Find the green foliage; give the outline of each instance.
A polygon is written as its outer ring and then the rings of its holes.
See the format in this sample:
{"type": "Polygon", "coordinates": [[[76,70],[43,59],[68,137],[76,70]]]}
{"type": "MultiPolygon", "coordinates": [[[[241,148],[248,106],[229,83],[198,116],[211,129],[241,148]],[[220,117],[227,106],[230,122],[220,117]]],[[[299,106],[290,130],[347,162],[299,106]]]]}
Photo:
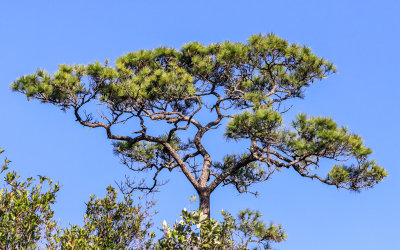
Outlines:
{"type": "MultiPolygon", "coordinates": [[[[0,247],[8,249],[34,249],[44,247],[48,249],[189,249],[248,249],[252,247],[269,249],[272,242],[280,242],[287,237],[279,225],[272,224],[268,226],[259,220],[261,214],[249,210],[241,211],[237,219],[232,217],[229,213],[222,211],[223,220],[219,222],[214,219],[210,219],[200,211],[191,211],[183,210],[181,216],[182,220],[171,227],[164,221],[162,229],[163,234],[161,238],[155,242],[155,233],[150,230],[152,226],[151,219],[153,214],[148,213],[154,202],[148,202],[143,206],[134,204],[131,195],[126,194],[123,201],[118,201],[117,192],[113,187],[108,186],[106,197],[102,199],[92,196],[87,204],[83,226],[73,225],[63,229],[59,228],[53,219],[54,211],[50,208],[55,201],[59,186],[45,177],[40,177],[38,185],[34,185],[32,177],[25,181],[18,181],[19,176],[14,172],[8,172],[4,178],[6,187],[0,190],[0,247]],[[43,191],[43,185],[46,181],[48,185],[47,191],[43,191]]],[[[6,158],[1,174],[8,169],[9,162],[6,158]]]]}
{"type": "Polygon", "coordinates": [[[350,166],[341,165],[343,166],[333,166],[331,170],[327,175],[326,180],[331,182],[337,186],[345,186],[357,191],[361,188],[372,187],[379,182],[384,178],[388,176],[387,171],[383,168],[377,165],[377,163],[373,160],[369,161],[364,161],[358,168],[354,165],[350,166]]]}
{"type": "Polygon", "coordinates": [[[125,87],[127,88],[122,91],[132,91],[129,93],[134,93],[137,97],[143,100],[149,101],[162,99],[166,100],[183,98],[186,96],[194,93],[193,78],[182,68],[178,64],[178,58],[179,52],[173,49],[163,47],[148,51],[144,50],[128,54],[119,58],[116,62],[116,68],[123,74],[127,74],[127,76],[136,75],[132,78],[131,76],[125,87]]]}
{"type": "MultiPolygon", "coordinates": [[[[235,187],[239,193],[250,192],[247,188],[254,183],[264,181],[269,178],[270,174],[263,168],[262,164],[255,162],[251,162],[239,169],[233,172],[223,181],[223,185],[227,185],[231,184],[235,186],[235,187]]],[[[218,162],[214,163],[213,167],[219,172],[224,172],[227,168],[231,168],[235,164],[241,160],[242,160],[249,156],[246,154],[240,155],[234,154],[232,155],[226,155],[223,160],[223,162],[218,162]]],[[[255,192],[253,194],[257,195],[259,193],[255,192]]]]}
{"type": "Polygon", "coordinates": [[[270,242],[280,242],[288,237],[287,236],[282,229],[281,225],[276,225],[272,223],[268,226],[263,222],[258,219],[263,216],[257,211],[252,211],[248,209],[239,212],[236,228],[242,247],[247,248],[248,244],[255,243],[258,245],[262,245],[265,249],[270,249],[270,242]]]}
{"type": "Polygon", "coordinates": [[[35,249],[45,247],[49,249],[124,249],[128,248],[149,249],[153,243],[155,234],[149,230],[152,227],[150,209],[155,202],[146,202],[142,205],[135,205],[131,195],[124,195],[124,201],[117,201],[117,191],[112,187],[108,186],[106,198],[100,199],[92,196],[87,204],[87,208],[84,218],[84,226],[74,225],[64,229],[59,228],[53,218],[54,212],[51,206],[56,202],[56,195],[59,190],[60,186],[48,178],[40,176],[37,183],[30,177],[23,181],[19,181],[20,177],[13,171],[6,172],[10,161],[6,159],[1,168],[1,174],[5,173],[4,186],[0,191],[0,249],[35,249]]]}
{"type": "Polygon", "coordinates": [[[296,132],[290,139],[287,144],[299,155],[304,154],[318,154],[322,151],[329,156],[334,157],[333,154],[338,151],[345,151],[358,157],[361,157],[372,153],[371,149],[364,146],[362,140],[358,135],[350,134],[347,129],[343,127],[339,128],[335,122],[331,118],[317,117],[307,118],[305,114],[300,114],[292,124],[292,125],[296,132]]]}
{"type": "MultiPolygon", "coordinates": [[[[4,186],[0,191],[0,245],[2,249],[33,249],[41,246],[40,239],[50,239],[53,231],[56,227],[53,217],[54,213],[51,207],[55,202],[56,194],[59,190],[59,185],[46,177],[39,176],[39,182],[35,185],[35,179],[30,177],[25,180],[20,180],[20,176],[15,172],[7,172],[9,162],[7,158],[1,168],[1,174],[5,174],[4,181],[4,186]]],[[[3,152],[0,148],[0,154],[3,152]]]]}
{"type": "Polygon", "coordinates": [[[312,53],[309,47],[291,43],[273,34],[251,36],[246,43],[228,41],[206,45],[195,42],[188,43],[180,49],[161,47],[150,50],[142,50],[126,54],[117,59],[114,66],[98,63],[83,65],[60,65],[57,72],[50,74],[40,70],[33,74],[17,78],[10,88],[32,98],[59,106],[63,110],[72,109],[76,119],[81,125],[92,128],[104,128],[108,139],[114,140],[115,151],[130,169],[148,174],[152,173],[151,184],[145,181],[133,186],[127,181],[128,188],[151,191],[164,183],[159,181],[160,171],[179,169],[191,183],[201,197],[200,201],[204,213],[209,214],[209,196],[220,185],[233,184],[239,192],[248,192],[251,185],[258,182],[266,181],[275,171],[286,168],[295,170],[300,176],[318,180],[326,184],[357,191],[374,186],[387,176],[386,171],[371,159],[372,150],[365,146],[360,136],[350,132],[347,128],[339,127],[331,118],[311,117],[301,113],[291,124],[284,124],[283,117],[287,110],[285,102],[291,99],[303,98],[306,88],[336,72],[335,66],[330,62],[312,53]],[[232,152],[221,161],[212,158],[203,140],[206,133],[221,126],[229,118],[224,135],[227,140],[245,141],[241,154],[232,152]],[[114,134],[114,127],[135,120],[134,131],[124,134],[114,134]],[[330,160],[333,169],[328,173],[318,169],[330,160]],[[151,133],[155,130],[148,127],[157,128],[157,135],[151,133]]]}
{"type": "MultiPolygon", "coordinates": [[[[309,163],[312,165],[322,157],[342,161],[349,161],[349,159],[354,159],[355,163],[349,166],[344,165],[340,166],[334,165],[323,182],[345,188],[357,191],[361,188],[366,188],[371,187],[380,182],[387,174],[386,170],[381,167],[373,160],[367,160],[367,157],[372,154],[372,150],[364,145],[360,136],[350,133],[347,128],[338,126],[331,118],[317,117],[307,118],[305,114],[300,114],[292,124],[294,131],[281,130],[280,146],[283,150],[300,158],[305,158],[305,164],[309,163]]],[[[299,171],[302,174],[308,175],[306,167],[299,171]]]]}
{"type": "MultiPolygon", "coordinates": [[[[128,142],[120,141],[114,142],[114,147],[115,153],[120,154],[128,158],[140,163],[144,163],[158,165],[164,165],[170,167],[168,165],[171,160],[171,156],[167,152],[164,146],[157,143],[144,142],[140,142],[132,144],[128,142]]],[[[159,136],[163,139],[169,143],[174,150],[178,152],[184,148],[188,146],[181,142],[180,138],[174,133],[170,135],[159,136]]]]}
{"type": "Polygon", "coordinates": [[[84,224],[82,227],[77,225],[61,230],[54,237],[57,243],[60,243],[62,249],[125,249],[129,248],[138,249],[149,249],[155,234],[149,230],[152,225],[150,221],[151,216],[148,212],[153,203],[147,203],[145,208],[140,205],[134,205],[131,195],[124,195],[124,201],[120,202],[117,201],[117,192],[111,185],[107,189],[107,194],[105,198],[101,199],[91,196],[90,200],[87,204],[86,214],[84,216],[84,224]]]}
{"type": "Polygon", "coordinates": [[[162,47],[151,50],[143,50],[127,54],[117,59],[115,68],[103,65],[98,62],[86,65],[60,65],[57,73],[49,74],[42,69],[33,74],[21,77],[11,85],[12,89],[26,94],[28,98],[32,97],[67,108],[74,105],[73,100],[88,95],[114,105],[123,105],[127,107],[146,105],[151,105],[155,101],[167,101],[180,106],[184,110],[191,106],[191,103],[199,101],[198,97],[213,88],[223,87],[226,94],[231,100],[241,106],[249,102],[257,105],[275,102],[273,96],[279,91],[290,90],[285,98],[300,97],[303,89],[316,79],[321,79],[335,71],[333,64],[311,53],[309,48],[295,44],[291,44],[273,34],[268,35],[255,35],[250,38],[248,44],[226,42],[205,46],[195,42],[185,45],[180,51],[170,48],[162,47]],[[202,82],[201,86],[196,84],[202,82]]]}
{"type": "Polygon", "coordinates": [[[165,249],[195,249],[201,247],[205,249],[215,249],[225,247],[230,248],[232,244],[228,237],[230,233],[229,231],[233,226],[232,221],[228,218],[221,224],[212,219],[208,219],[207,216],[200,211],[193,211],[182,210],[181,221],[174,224],[172,228],[164,221],[162,230],[164,234],[159,243],[160,248],[165,249]]]}
{"type": "Polygon", "coordinates": [[[158,248],[165,249],[248,249],[251,247],[269,249],[272,242],[280,242],[288,237],[282,230],[280,225],[275,225],[271,223],[270,226],[266,226],[263,222],[258,219],[262,216],[257,211],[255,212],[248,210],[241,211],[237,219],[233,217],[228,213],[222,210],[223,221],[219,222],[214,219],[210,219],[200,211],[192,211],[182,210],[181,220],[177,222],[171,227],[164,221],[162,230],[164,234],[162,238],[158,241],[158,248]]]}
{"type": "Polygon", "coordinates": [[[245,111],[244,113],[236,115],[229,122],[226,128],[225,136],[230,139],[254,138],[271,137],[274,132],[277,128],[281,126],[282,122],[282,117],[279,112],[269,109],[265,108],[261,108],[252,113],[245,111]]]}

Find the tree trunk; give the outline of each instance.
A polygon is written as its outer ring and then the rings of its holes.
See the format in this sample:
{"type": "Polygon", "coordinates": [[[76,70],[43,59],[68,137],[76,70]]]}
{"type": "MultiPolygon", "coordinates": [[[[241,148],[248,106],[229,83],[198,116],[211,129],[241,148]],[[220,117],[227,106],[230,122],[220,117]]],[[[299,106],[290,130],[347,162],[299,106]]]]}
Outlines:
{"type": "Polygon", "coordinates": [[[209,219],[210,217],[210,199],[211,191],[210,193],[207,189],[205,190],[198,191],[198,193],[200,200],[200,209],[209,219]]]}

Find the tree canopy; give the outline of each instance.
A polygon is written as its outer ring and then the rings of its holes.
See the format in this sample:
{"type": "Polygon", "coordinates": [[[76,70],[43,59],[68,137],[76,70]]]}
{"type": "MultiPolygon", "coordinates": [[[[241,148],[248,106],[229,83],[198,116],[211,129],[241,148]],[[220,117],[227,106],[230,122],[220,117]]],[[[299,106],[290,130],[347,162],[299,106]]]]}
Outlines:
{"type": "Polygon", "coordinates": [[[104,129],[109,139],[113,140],[116,152],[125,164],[135,171],[141,172],[150,170],[153,174],[147,180],[127,186],[132,189],[153,191],[164,182],[157,177],[162,170],[180,170],[196,190],[200,198],[200,208],[206,215],[210,214],[210,195],[219,185],[232,185],[240,192],[255,192],[249,188],[252,184],[265,181],[277,170],[284,168],[292,169],[301,176],[316,179],[326,184],[356,191],[373,186],[387,176],[386,171],[370,158],[372,150],[363,144],[361,137],[338,125],[331,118],[315,117],[300,113],[292,122],[284,123],[284,115],[287,111],[286,104],[292,99],[303,98],[305,89],[337,71],[332,63],[312,53],[310,48],[286,41],[273,34],[251,36],[246,43],[228,41],[206,45],[195,42],[188,43],[179,50],[172,48],[162,47],[129,53],[117,59],[114,66],[97,62],[85,65],[60,65],[57,72],[50,74],[43,70],[19,78],[11,85],[12,89],[34,99],[60,107],[64,111],[71,110],[80,124],[87,127],[104,129]],[[233,152],[222,159],[213,159],[203,140],[205,134],[224,125],[227,120],[224,136],[228,141],[240,141],[243,146],[242,152],[233,152]],[[133,130],[126,134],[114,133],[114,127],[133,121],[133,130]],[[324,159],[332,161],[332,168],[327,174],[319,171],[324,159]],[[157,124],[157,135],[148,127],[157,124]]]}

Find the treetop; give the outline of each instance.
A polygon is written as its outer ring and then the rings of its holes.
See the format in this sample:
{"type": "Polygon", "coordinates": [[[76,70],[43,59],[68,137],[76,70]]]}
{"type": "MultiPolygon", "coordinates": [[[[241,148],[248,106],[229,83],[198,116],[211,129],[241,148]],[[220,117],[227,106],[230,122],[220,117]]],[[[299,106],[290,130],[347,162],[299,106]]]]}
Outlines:
{"type": "Polygon", "coordinates": [[[97,62],[85,65],[60,65],[57,72],[50,74],[42,70],[19,78],[10,86],[13,90],[23,93],[28,97],[59,106],[62,110],[72,109],[77,121],[84,126],[105,128],[108,138],[115,141],[115,151],[121,156],[122,162],[135,171],[154,170],[153,182],[148,186],[142,183],[136,188],[151,191],[160,184],[157,175],[164,169],[180,169],[199,193],[205,192],[209,194],[219,185],[233,184],[239,192],[249,192],[248,187],[253,183],[267,180],[275,171],[284,168],[292,168],[302,176],[317,179],[326,184],[353,190],[371,187],[388,175],[374,160],[367,159],[373,151],[364,145],[361,137],[338,125],[331,118],[309,117],[305,114],[299,114],[293,122],[285,127],[283,117],[286,111],[281,104],[290,99],[303,97],[305,88],[335,72],[336,68],[332,63],[312,53],[311,48],[286,41],[273,34],[263,35],[252,35],[246,43],[228,41],[206,45],[194,42],[184,45],[180,50],[166,47],[131,52],[118,58],[114,66],[97,62]],[[228,140],[244,140],[244,152],[233,152],[220,161],[213,159],[201,140],[205,133],[222,125],[224,120],[228,120],[224,136],[228,140]],[[135,121],[138,128],[127,135],[115,135],[111,128],[118,124],[124,124],[129,120],[135,121]],[[322,159],[334,161],[332,170],[324,177],[316,173],[322,159]],[[159,124],[159,135],[150,134],[147,124],[159,124]],[[194,132],[188,136],[180,133],[194,127],[194,132]],[[97,104],[96,112],[90,109],[89,103],[97,104]],[[206,117],[204,110],[213,113],[206,117]]]}

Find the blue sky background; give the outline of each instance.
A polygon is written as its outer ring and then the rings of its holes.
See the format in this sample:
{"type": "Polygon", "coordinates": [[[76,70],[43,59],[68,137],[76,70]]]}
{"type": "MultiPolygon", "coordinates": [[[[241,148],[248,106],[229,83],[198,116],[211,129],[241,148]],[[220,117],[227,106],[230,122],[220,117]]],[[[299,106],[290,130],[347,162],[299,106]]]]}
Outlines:
{"type": "MultiPolygon", "coordinates": [[[[281,171],[268,182],[255,186],[261,195],[257,198],[247,195],[237,195],[232,188],[219,188],[212,196],[212,212],[215,217],[222,208],[236,214],[239,209],[248,208],[259,209],[264,215],[265,220],[282,224],[289,236],[286,242],[274,245],[278,250],[297,249],[301,250],[338,249],[400,249],[399,227],[400,215],[399,126],[399,113],[400,2],[394,0],[368,1],[349,0],[326,1],[115,1],[88,0],[82,1],[0,1],[0,146],[6,150],[7,157],[13,161],[12,166],[23,176],[46,175],[60,182],[63,186],[55,206],[55,217],[64,225],[81,223],[89,194],[104,195],[106,186],[120,180],[129,173],[113,154],[111,143],[106,139],[104,131],[96,129],[89,130],[76,123],[70,113],[63,113],[52,106],[33,101],[28,102],[24,96],[10,91],[9,84],[19,76],[31,73],[41,67],[53,73],[59,63],[84,64],[109,58],[111,62],[127,52],[164,45],[177,48],[190,41],[208,43],[226,40],[243,42],[252,34],[273,32],[289,41],[309,45],[315,53],[335,63],[340,72],[306,90],[306,99],[297,102],[291,113],[303,112],[313,115],[331,116],[340,124],[363,136],[365,143],[374,150],[373,157],[388,170],[390,176],[374,188],[360,193],[352,193],[303,178],[288,170],[281,171]]],[[[185,179],[178,174],[169,176],[172,180],[155,197],[158,201],[157,208],[160,212],[155,219],[156,226],[164,219],[173,222],[183,207],[197,208],[197,204],[190,205],[189,196],[196,193],[185,179]]],[[[226,153],[220,149],[222,140],[209,141],[209,146],[215,149],[214,155],[226,153]]]]}

